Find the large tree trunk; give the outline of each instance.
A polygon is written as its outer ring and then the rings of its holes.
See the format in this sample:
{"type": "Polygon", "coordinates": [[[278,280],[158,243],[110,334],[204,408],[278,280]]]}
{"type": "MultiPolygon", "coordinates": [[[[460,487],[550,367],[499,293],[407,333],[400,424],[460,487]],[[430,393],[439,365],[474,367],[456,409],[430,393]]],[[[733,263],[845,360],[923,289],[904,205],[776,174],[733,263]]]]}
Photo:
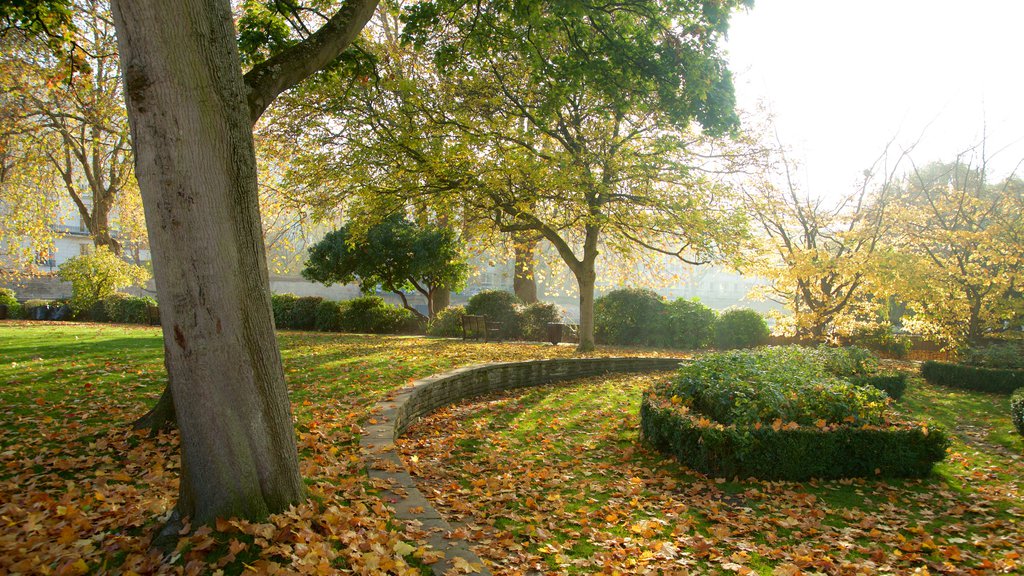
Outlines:
{"type": "Polygon", "coordinates": [[[579,291],[580,313],[579,340],[577,351],[582,352],[589,352],[595,348],[594,331],[594,302],[596,275],[593,261],[581,263],[581,268],[576,275],[579,291]]]}
{"type": "Polygon", "coordinates": [[[515,294],[524,304],[531,304],[538,301],[537,286],[534,275],[535,271],[535,258],[534,254],[537,242],[533,235],[527,236],[521,233],[516,235],[513,242],[515,259],[513,285],[515,294]]]}
{"type": "Polygon", "coordinates": [[[182,467],[177,513],[192,518],[193,525],[212,522],[216,517],[261,517],[304,499],[290,408],[271,314],[269,285],[258,211],[256,169],[249,110],[238,57],[230,4],[225,0],[182,0],[176,1],[114,0],[113,7],[139,182],[150,240],[174,405],[181,437],[182,467]]]}
{"type": "Polygon", "coordinates": [[[430,296],[431,304],[431,317],[435,316],[438,313],[446,308],[450,305],[450,290],[443,288],[434,288],[430,296]]]}

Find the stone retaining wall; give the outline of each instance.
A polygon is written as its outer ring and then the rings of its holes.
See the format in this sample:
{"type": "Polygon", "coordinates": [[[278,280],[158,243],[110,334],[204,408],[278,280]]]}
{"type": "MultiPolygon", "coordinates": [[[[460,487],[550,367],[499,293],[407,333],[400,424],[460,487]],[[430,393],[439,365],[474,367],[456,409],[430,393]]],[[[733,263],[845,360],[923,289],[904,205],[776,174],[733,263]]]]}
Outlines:
{"type": "MultiPolygon", "coordinates": [[[[408,524],[406,529],[421,530],[434,549],[445,552],[445,559],[432,565],[435,574],[443,574],[462,560],[483,567],[480,560],[470,549],[467,542],[446,537],[452,528],[419,492],[393,442],[418,419],[442,407],[465,399],[507,390],[615,373],[671,371],[686,359],[670,358],[620,358],[553,359],[469,366],[418,380],[378,405],[360,439],[360,445],[366,461],[370,478],[382,488],[382,496],[394,509],[396,518],[408,524]]],[[[487,574],[486,568],[478,573],[487,574]]]]}

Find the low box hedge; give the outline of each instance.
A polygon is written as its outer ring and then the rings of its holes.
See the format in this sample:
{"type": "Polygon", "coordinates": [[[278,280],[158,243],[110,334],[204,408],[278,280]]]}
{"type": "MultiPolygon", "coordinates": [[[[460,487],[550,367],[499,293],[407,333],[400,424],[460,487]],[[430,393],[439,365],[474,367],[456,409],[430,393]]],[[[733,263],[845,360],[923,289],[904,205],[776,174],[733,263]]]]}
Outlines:
{"type": "Polygon", "coordinates": [[[921,375],[927,381],[933,384],[978,391],[1008,394],[1024,386],[1024,370],[990,368],[933,361],[926,361],[921,366],[921,375]]]}
{"type": "Polygon", "coordinates": [[[829,479],[856,477],[924,477],[930,473],[934,464],[944,458],[949,441],[945,433],[940,430],[910,425],[817,427],[809,426],[724,426],[698,414],[688,413],[668,400],[647,394],[641,404],[641,428],[644,440],[659,450],[675,456],[681,463],[701,472],[720,477],[755,477],[760,479],[801,481],[814,478],[829,479]]]}
{"type": "Polygon", "coordinates": [[[907,383],[907,375],[904,373],[896,373],[892,374],[881,374],[849,377],[852,384],[863,386],[870,386],[885,392],[888,396],[894,400],[900,400],[906,391],[907,383]]]}

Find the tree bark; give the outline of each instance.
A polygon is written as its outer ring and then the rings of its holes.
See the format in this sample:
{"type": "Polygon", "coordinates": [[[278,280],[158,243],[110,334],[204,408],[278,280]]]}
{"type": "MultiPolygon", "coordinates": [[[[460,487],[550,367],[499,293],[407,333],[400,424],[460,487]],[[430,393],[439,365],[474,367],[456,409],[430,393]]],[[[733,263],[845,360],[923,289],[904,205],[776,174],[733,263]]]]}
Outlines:
{"type": "Polygon", "coordinates": [[[181,437],[182,467],[177,513],[191,517],[193,526],[211,522],[218,517],[260,518],[304,499],[290,408],[271,313],[269,284],[258,210],[256,168],[246,88],[242,80],[230,5],[226,0],[184,0],[173,2],[114,0],[113,7],[140,188],[151,245],[172,394],[181,437]]]}
{"type": "Polygon", "coordinates": [[[431,309],[432,317],[449,306],[450,304],[450,290],[443,288],[434,288],[431,295],[431,309]]]}
{"type": "Polygon", "coordinates": [[[513,241],[515,259],[513,285],[515,294],[524,304],[531,304],[538,301],[536,280],[534,276],[535,270],[535,259],[534,254],[537,243],[535,237],[517,233],[513,241]]]}
{"type": "Polygon", "coordinates": [[[137,430],[149,429],[151,437],[156,435],[160,430],[176,422],[176,417],[174,408],[172,392],[168,384],[164,389],[156,404],[145,414],[132,423],[132,429],[137,430]]]}
{"type": "Polygon", "coordinates": [[[576,275],[579,290],[580,316],[578,352],[588,352],[595,349],[594,330],[594,301],[596,278],[596,274],[593,261],[584,261],[576,275]]]}

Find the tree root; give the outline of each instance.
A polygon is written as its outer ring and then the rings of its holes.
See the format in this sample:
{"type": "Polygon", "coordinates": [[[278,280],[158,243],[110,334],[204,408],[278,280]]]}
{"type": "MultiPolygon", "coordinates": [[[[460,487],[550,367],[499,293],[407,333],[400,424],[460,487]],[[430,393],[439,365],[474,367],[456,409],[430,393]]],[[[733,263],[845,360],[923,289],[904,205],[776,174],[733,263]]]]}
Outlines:
{"type": "Polygon", "coordinates": [[[159,431],[176,424],[176,415],[170,387],[166,386],[163,392],[155,405],[145,414],[132,423],[132,430],[150,429],[150,437],[156,436],[159,431]]]}

